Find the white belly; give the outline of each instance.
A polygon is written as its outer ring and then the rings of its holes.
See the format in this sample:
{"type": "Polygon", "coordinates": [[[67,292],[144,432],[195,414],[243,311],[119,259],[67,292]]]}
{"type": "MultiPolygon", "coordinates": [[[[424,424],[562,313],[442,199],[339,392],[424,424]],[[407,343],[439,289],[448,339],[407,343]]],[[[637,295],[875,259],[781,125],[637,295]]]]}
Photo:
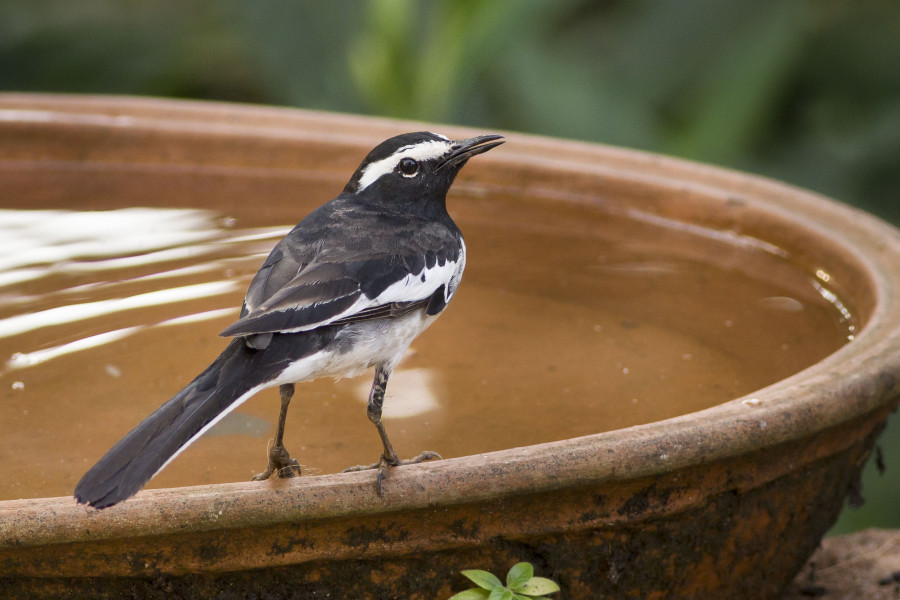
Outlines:
{"type": "Polygon", "coordinates": [[[394,368],[411,342],[435,320],[438,316],[425,316],[425,309],[420,309],[394,319],[365,321],[349,325],[340,332],[331,345],[334,349],[320,351],[288,366],[270,385],[277,385],[307,381],[322,377],[331,377],[337,379],[358,375],[376,364],[385,364],[389,371],[394,368]]]}

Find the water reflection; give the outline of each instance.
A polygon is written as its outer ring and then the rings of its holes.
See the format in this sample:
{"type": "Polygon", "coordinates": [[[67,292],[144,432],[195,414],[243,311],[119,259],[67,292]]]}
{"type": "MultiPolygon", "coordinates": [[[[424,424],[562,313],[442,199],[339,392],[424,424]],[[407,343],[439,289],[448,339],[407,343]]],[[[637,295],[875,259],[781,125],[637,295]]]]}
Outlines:
{"type": "Polygon", "coordinates": [[[120,340],[137,332],[141,327],[130,327],[90,336],[71,342],[53,347],[25,353],[21,352],[14,353],[6,363],[6,371],[16,370],[39,365],[55,358],[76,352],[93,348],[120,340]]]}
{"type": "Polygon", "coordinates": [[[66,324],[97,317],[107,316],[118,312],[187,301],[223,294],[236,289],[236,281],[216,281],[153,291],[128,297],[97,301],[56,307],[34,313],[18,315],[0,320],[0,337],[9,337],[51,326],[66,324]]]}
{"type": "MultiPolygon", "coordinates": [[[[388,419],[392,419],[413,417],[433,411],[440,407],[435,391],[436,387],[435,374],[429,368],[405,369],[400,367],[391,377],[386,400],[383,407],[383,416],[388,419]]],[[[368,381],[361,381],[356,388],[356,397],[366,403],[371,383],[368,381]]]]}
{"type": "MultiPolygon", "coordinates": [[[[34,366],[67,355],[120,341],[154,325],[137,315],[143,309],[168,305],[184,305],[196,300],[233,295],[243,283],[228,276],[227,261],[215,260],[230,236],[213,211],[190,209],[128,208],[102,211],[37,210],[0,210],[0,288],[4,289],[0,302],[0,338],[13,338],[20,345],[4,364],[7,371],[34,366]],[[86,320],[110,321],[118,313],[128,313],[125,327],[77,326],[86,320]],[[79,298],[79,302],[64,301],[64,297],[79,298]],[[79,327],[80,335],[72,335],[73,326],[79,327]],[[168,262],[173,268],[159,269],[168,262]]],[[[234,315],[237,308],[233,307],[195,312],[158,320],[156,325],[175,325],[234,315]]],[[[239,233],[247,241],[273,237],[284,230],[280,228],[239,233]]]]}
{"type": "Polygon", "coordinates": [[[792,312],[799,312],[804,310],[804,304],[798,300],[794,298],[786,296],[770,296],[761,298],[758,302],[760,306],[767,309],[792,312]]]}
{"type": "MultiPolygon", "coordinates": [[[[169,261],[169,256],[152,256],[151,251],[192,244],[220,236],[210,211],[190,209],[125,208],[116,210],[100,211],[36,210],[30,211],[0,209],[0,272],[8,272],[25,266],[42,265],[68,268],[65,262],[80,259],[141,255],[143,260],[162,258],[169,261]]],[[[92,266],[102,268],[106,266],[100,263],[92,266]]]]}
{"type": "MultiPolygon", "coordinates": [[[[116,342],[153,326],[157,327],[183,325],[209,320],[214,320],[226,317],[232,317],[236,314],[236,310],[232,308],[224,308],[181,316],[166,320],[150,326],[134,326],[93,335],[64,344],[27,353],[19,352],[14,353],[6,363],[6,371],[10,371],[35,366],[71,353],[94,348],[110,343],[116,342]]],[[[111,376],[117,377],[121,374],[110,373],[111,376]]],[[[111,370],[107,365],[107,371],[111,370]]]]}

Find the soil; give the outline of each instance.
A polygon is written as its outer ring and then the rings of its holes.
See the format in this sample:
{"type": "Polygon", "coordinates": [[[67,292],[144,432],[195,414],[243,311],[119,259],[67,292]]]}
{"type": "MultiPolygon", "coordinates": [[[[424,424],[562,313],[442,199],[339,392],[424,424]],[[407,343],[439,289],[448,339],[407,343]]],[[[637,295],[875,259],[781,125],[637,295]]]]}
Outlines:
{"type": "Polygon", "coordinates": [[[826,538],[792,583],[782,600],[806,600],[810,598],[823,598],[829,600],[900,600],[900,530],[869,529],[858,533],[826,538]]]}

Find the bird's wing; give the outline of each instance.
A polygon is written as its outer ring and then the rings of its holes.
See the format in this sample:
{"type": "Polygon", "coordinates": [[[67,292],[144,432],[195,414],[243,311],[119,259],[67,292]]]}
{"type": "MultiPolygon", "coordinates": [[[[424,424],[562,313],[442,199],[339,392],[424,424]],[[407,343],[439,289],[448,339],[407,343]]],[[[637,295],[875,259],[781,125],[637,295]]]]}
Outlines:
{"type": "Polygon", "coordinates": [[[299,265],[285,253],[275,250],[250,285],[241,318],[222,332],[223,336],[242,336],[267,333],[304,331],[333,323],[396,316],[427,304],[439,290],[444,304],[449,300],[450,283],[461,268],[458,261],[431,259],[426,254],[410,255],[390,254],[370,257],[363,260],[342,262],[322,262],[314,261],[299,265]],[[297,272],[283,283],[285,269],[297,272]],[[266,297],[265,291],[275,289],[266,297]]]}

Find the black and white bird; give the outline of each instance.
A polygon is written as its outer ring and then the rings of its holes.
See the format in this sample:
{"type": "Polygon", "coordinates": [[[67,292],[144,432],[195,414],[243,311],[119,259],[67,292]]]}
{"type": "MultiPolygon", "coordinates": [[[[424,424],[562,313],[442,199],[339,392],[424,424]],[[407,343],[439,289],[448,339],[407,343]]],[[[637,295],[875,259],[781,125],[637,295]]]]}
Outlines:
{"type": "Polygon", "coordinates": [[[410,460],[400,461],[388,438],[381,417],[387,381],[410,343],[438,317],[455,295],[467,259],[463,237],[446,210],[446,195],[455,177],[468,159],[503,143],[501,135],[486,135],[458,141],[428,131],[400,135],[382,142],[367,155],[339,196],[310,213],[276,245],[249,285],[238,320],[219,335],[233,338],[223,352],[196,378],[115,444],[81,479],[73,492],[77,501],[98,508],[109,507],[134,495],[160,470],[234,408],[264,388],[280,386],[281,410],[267,469],[253,479],[299,476],[300,467],[283,446],[285,420],[295,383],[322,377],[349,377],[375,366],[375,376],[368,399],[367,414],[379,432],[384,450],[379,462],[350,470],[378,469],[377,490],[388,467],[440,458],[435,452],[425,452],[410,460]]]}

